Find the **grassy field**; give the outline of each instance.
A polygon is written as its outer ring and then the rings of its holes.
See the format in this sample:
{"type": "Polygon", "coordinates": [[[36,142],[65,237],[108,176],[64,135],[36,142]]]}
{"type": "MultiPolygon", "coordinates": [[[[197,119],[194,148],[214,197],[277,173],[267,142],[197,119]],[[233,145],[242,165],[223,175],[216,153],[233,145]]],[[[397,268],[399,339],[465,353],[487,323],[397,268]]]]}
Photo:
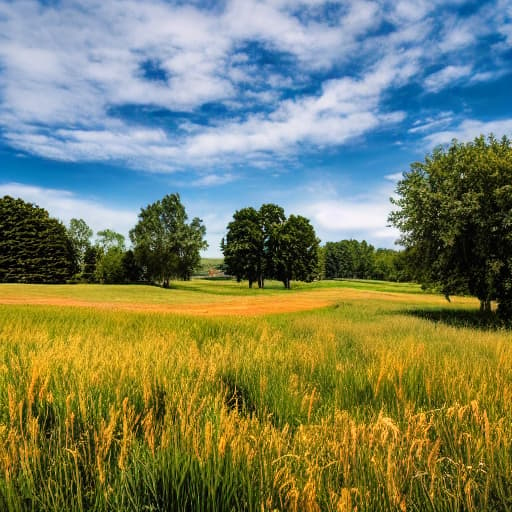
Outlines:
{"type": "Polygon", "coordinates": [[[458,297],[450,304],[440,297],[421,293],[417,286],[376,282],[325,282],[299,286],[289,292],[272,282],[266,290],[252,290],[233,282],[194,281],[176,284],[170,290],[141,286],[86,286],[0,285],[0,511],[125,510],[237,510],[346,511],[351,510],[512,511],[512,332],[477,314],[477,301],[458,297]]]}

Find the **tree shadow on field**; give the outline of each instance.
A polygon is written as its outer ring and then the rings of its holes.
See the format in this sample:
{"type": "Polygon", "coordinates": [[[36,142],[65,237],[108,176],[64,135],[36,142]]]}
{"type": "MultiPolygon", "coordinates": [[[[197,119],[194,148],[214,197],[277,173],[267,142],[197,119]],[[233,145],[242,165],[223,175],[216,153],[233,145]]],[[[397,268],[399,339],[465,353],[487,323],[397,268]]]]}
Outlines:
{"type": "Polygon", "coordinates": [[[432,321],[438,323],[442,323],[450,326],[462,328],[473,328],[483,330],[511,329],[512,326],[510,322],[506,322],[501,319],[494,313],[485,313],[481,312],[477,309],[451,309],[439,308],[425,309],[416,308],[399,311],[405,315],[432,321]]]}

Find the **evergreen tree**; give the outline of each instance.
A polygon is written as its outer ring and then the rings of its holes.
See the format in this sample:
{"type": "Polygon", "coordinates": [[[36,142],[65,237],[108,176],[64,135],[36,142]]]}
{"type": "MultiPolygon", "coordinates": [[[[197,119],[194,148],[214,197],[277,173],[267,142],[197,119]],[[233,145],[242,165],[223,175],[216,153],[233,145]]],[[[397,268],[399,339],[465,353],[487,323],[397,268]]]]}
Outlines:
{"type": "Polygon", "coordinates": [[[87,248],[84,255],[84,265],[82,275],[83,280],[90,283],[94,283],[98,281],[96,275],[97,263],[101,256],[101,252],[99,248],[95,246],[90,246],[92,247],[87,248]]]}
{"type": "Polygon", "coordinates": [[[135,283],[140,282],[144,280],[144,270],[137,262],[133,250],[130,249],[124,253],[122,260],[123,272],[124,280],[128,282],[135,283]]]}
{"type": "Polygon", "coordinates": [[[63,283],[77,271],[75,250],[64,225],[56,219],[50,217],[47,211],[23,200],[5,196],[0,201],[0,281],[7,282],[50,283],[63,283]]]}

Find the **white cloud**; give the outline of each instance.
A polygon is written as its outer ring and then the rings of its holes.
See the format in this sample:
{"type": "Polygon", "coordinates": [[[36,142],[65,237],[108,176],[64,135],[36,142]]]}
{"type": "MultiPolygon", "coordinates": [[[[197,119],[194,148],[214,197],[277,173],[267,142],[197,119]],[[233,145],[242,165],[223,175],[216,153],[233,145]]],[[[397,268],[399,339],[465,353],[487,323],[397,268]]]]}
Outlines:
{"type": "Polygon", "coordinates": [[[496,80],[507,74],[508,70],[506,69],[500,69],[498,70],[479,72],[472,75],[470,79],[471,83],[487,82],[491,81],[496,80]]]}
{"type": "Polygon", "coordinates": [[[233,182],[238,178],[233,174],[227,173],[225,174],[208,174],[201,177],[191,182],[191,186],[203,187],[207,187],[224,185],[233,182]]]}
{"type": "Polygon", "coordinates": [[[448,65],[439,71],[432,74],[427,77],[424,84],[426,89],[432,92],[437,92],[446,87],[450,86],[471,74],[472,70],[472,66],[468,65],[459,66],[457,65],[448,65]]]}
{"type": "MultiPolygon", "coordinates": [[[[241,159],[263,165],[267,154],[290,156],[303,144],[318,148],[340,145],[392,123],[401,122],[405,114],[386,108],[385,95],[395,88],[422,78],[424,65],[475,43],[479,36],[499,28],[506,35],[508,19],[493,20],[493,10],[484,8],[466,21],[448,15],[443,22],[436,18],[438,10],[460,1],[422,0],[390,2],[356,1],[340,2],[339,12],[328,19],[320,14],[326,2],[319,0],[230,0],[211,9],[202,9],[193,4],[160,0],[104,2],[100,0],[63,1],[57,6],[28,1],[0,3],[0,128],[6,141],[13,147],[45,157],[60,160],[116,160],[138,169],[169,172],[191,164],[206,167],[241,159]],[[120,114],[123,106],[163,109],[177,113],[193,113],[207,103],[224,103],[229,112],[210,119],[208,127],[179,120],[178,129],[147,127],[141,118],[120,114]],[[257,63],[250,45],[266,50],[276,61],[276,65],[257,63]],[[298,89],[309,86],[323,73],[336,78],[324,81],[319,90],[295,95],[298,89]],[[145,75],[143,65],[149,61],[159,69],[157,81],[145,75]],[[435,42],[440,23],[443,29],[439,44],[435,42]],[[386,23],[390,31],[382,34],[381,23],[386,23]],[[247,105],[253,114],[244,116],[247,105]]],[[[462,66],[449,63],[443,70],[428,77],[425,85],[434,92],[472,73],[473,62],[462,66]]],[[[475,73],[479,80],[486,80],[488,71],[475,73]]]]}
{"type": "Polygon", "coordinates": [[[384,182],[369,185],[367,194],[354,196],[340,192],[326,191],[315,194],[315,198],[307,202],[302,202],[291,205],[290,212],[296,212],[309,218],[322,242],[353,238],[360,240],[364,239],[378,247],[394,247],[400,233],[395,228],[389,227],[387,219],[393,208],[389,198],[394,196],[394,190],[395,182],[402,177],[401,172],[384,176],[384,182]]]}
{"type": "Polygon", "coordinates": [[[121,208],[116,209],[105,205],[96,200],[81,197],[69,190],[46,188],[14,182],[0,184],[0,197],[7,195],[17,198],[21,198],[25,201],[33,203],[47,210],[51,216],[58,218],[67,225],[71,218],[83,218],[92,229],[96,232],[103,229],[110,228],[124,235],[128,239],[128,231],[136,225],[138,212],[121,208]]]}
{"type": "Polygon", "coordinates": [[[469,119],[463,121],[456,127],[452,129],[433,133],[426,136],[425,141],[431,146],[450,143],[454,139],[464,142],[468,142],[481,135],[487,136],[492,133],[500,139],[504,134],[512,138],[512,119],[507,119],[484,122],[485,121],[473,120],[469,119]]]}
{"type": "Polygon", "coordinates": [[[402,179],[403,175],[403,172],[396,172],[398,173],[394,173],[387,175],[384,176],[385,179],[390,181],[392,182],[396,182],[402,179]]]}
{"type": "Polygon", "coordinates": [[[418,120],[414,123],[413,127],[408,130],[409,133],[426,133],[431,132],[436,129],[444,128],[450,125],[453,120],[453,112],[450,111],[446,112],[442,112],[435,117],[431,116],[427,117],[426,119],[418,120]]]}

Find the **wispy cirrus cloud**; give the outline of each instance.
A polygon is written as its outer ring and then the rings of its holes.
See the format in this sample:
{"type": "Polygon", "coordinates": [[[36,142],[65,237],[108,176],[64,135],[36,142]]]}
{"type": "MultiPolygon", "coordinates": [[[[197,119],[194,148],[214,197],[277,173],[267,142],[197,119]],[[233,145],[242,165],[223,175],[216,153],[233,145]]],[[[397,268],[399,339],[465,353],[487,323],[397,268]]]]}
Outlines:
{"type": "Polygon", "coordinates": [[[463,78],[469,77],[472,71],[472,66],[468,65],[456,66],[458,65],[449,65],[434,73],[428,76],[425,81],[425,88],[431,92],[437,92],[443,89],[448,85],[456,84],[458,82],[463,78]]]}

